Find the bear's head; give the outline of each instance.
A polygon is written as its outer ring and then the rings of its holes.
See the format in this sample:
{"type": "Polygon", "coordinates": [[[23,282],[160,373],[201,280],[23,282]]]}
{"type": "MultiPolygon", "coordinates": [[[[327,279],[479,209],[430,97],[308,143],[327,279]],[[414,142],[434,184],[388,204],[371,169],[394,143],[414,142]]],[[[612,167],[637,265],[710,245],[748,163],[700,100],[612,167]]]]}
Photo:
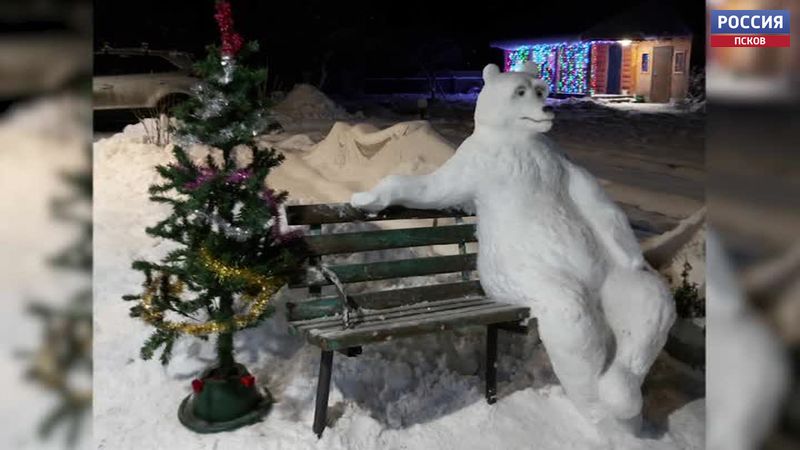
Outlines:
{"type": "Polygon", "coordinates": [[[498,130],[509,131],[518,131],[526,133],[543,133],[550,130],[554,116],[552,107],[544,105],[548,94],[548,86],[546,82],[538,77],[538,70],[535,64],[529,61],[525,65],[522,71],[501,73],[497,65],[489,64],[483,70],[484,85],[478,97],[475,113],[475,119],[476,127],[487,127],[498,130]]]}

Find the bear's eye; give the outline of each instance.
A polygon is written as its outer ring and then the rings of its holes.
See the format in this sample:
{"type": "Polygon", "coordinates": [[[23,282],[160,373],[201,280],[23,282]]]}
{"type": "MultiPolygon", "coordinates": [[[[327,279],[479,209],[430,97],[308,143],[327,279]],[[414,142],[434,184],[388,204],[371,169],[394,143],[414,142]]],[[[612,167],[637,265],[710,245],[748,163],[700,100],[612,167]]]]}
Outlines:
{"type": "Polygon", "coordinates": [[[545,91],[546,90],[542,87],[537,87],[535,88],[536,96],[540,99],[544,97],[545,91]]]}
{"type": "Polygon", "coordinates": [[[526,92],[526,89],[523,87],[521,87],[517,89],[515,94],[520,97],[524,96],[526,92]]]}

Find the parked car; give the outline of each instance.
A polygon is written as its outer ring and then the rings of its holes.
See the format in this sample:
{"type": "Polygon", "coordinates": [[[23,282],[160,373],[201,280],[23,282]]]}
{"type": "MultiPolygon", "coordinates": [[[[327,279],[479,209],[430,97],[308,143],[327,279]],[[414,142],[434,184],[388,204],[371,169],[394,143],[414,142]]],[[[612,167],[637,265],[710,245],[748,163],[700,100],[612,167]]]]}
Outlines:
{"type": "Polygon", "coordinates": [[[93,103],[95,110],[131,109],[155,109],[165,111],[189,97],[191,87],[200,81],[191,74],[192,61],[189,55],[183,52],[151,50],[147,48],[121,48],[115,49],[106,47],[94,54],[93,103]]]}

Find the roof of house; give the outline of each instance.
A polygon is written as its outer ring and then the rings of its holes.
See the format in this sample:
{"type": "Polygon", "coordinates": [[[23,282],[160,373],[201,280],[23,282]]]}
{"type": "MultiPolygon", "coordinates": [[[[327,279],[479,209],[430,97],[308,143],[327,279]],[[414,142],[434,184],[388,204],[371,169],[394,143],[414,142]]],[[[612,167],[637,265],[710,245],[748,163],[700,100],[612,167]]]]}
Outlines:
{"type": "Polygon", "coordinates": [[[654,0],[644,2],[633,8],[625,10],[589,28],[580,35],[583,40],[605,39],[640,39],[658,37],[692,36],[692,32],[671,6],[666,2],[658,2],[654,0]]]}
{"type": "Polygon", "coordinates": [[[654,0],[648,0],[634,7],[623,11],[605,20],[600,22],[579,34],[541,37],[529,39],[516,39],[492,42],[490,46],[506,50],[516,50],[524,46],[597,40],[619,40],[623,39],[640,40],[646,38],[692,36],[691,31],[670,5],[654,0]]]}

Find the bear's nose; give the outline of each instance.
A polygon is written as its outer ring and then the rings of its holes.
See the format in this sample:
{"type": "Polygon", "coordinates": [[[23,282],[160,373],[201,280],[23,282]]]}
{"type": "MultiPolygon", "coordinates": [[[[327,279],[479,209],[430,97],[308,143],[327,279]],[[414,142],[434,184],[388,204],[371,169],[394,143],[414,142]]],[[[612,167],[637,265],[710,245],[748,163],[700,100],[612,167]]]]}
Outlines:
{"type": "Polygon", "coordinates": [[[546,105],[547,106],[543,106],[542,110],[546,113],[552,113],[554,112],[554,108],[552,106],[546,105]]]}

